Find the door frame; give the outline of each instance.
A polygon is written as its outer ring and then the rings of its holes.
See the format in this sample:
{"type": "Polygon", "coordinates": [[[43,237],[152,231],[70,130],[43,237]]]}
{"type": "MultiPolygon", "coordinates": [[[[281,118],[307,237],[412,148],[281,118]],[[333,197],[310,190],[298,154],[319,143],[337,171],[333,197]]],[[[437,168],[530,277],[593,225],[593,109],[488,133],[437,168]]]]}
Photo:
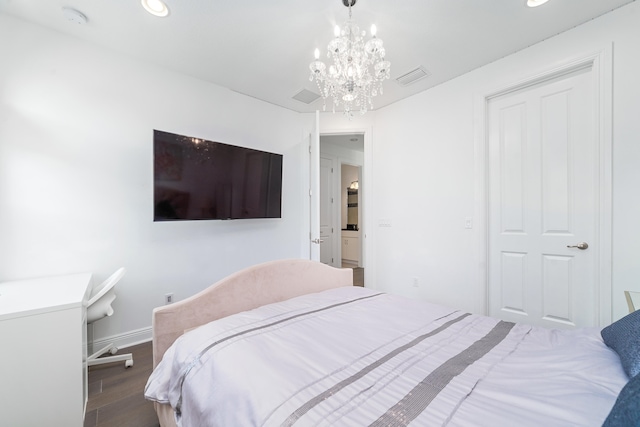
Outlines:
{"type": "Polygon", "coordinates": [[[577,70],[591,68],[591,88],[594,101],[593,115],[596,131],[596,145],[598,185],[597,206],[600,213],[599,221],[596,225],[597,252],[596,283],[600,283],[596,291],[597,310],[596,317],[601,327],[610,324],[612,320],[612,92],[612,44],[607,44],[599,49],[570,59],[561,60],[554,65],[544,67],[541,71],[534,74],[526,75],[515,81],[503,82],[493,87],[482,90],[474,96],[474,117],[475,139],[474,146],[475,168],[475,210],[474,215],[477,219],[476,236],[476,265],[480,266],[477,280],[479,285],[484,291],[484,313],[489,314],[489,295],[488,206],[488,115],[488,103],[492,99],[567,75],[577,70]]]}
{"type": "Polygon", "coordinates": [[[308,237],[307,242],[309,249],[309,260],[320,262],[320,244],[313,241],[320,238],[320,223],[319,219],[320,209],[320,169],[320,152],[319,148],[320,142],[320,116],[319,111],[316,111],[314,117],[314,123],[311,131],[308,136],[308,167],[308,185],[309,209],[308,237]]]}
{"type": "Polygon", "coordinates": [[[341,135],[362,134],[364,138],[364,150],[363,163],[361,166],[362,192],[359,192],[360,200],[363,208],[359,210],[359,215],[361,222],[361,262],[364,269],[364,281],[367,288],[376,289],[376,278],[375,263],[370,263],[368,259],[373,259],[375,244],[375,228],[372,223],[371,214],[373,207],[373,183],[372,174],[373,158],[372,127],[352,127],[336,129],[334,128],[324,128],[320,127],[319,135],[341,135]]]}
{"type": "MultiPolygon", "coordinates": [[[[360,182],[364,182],[363,173],[364,166],[348,159],[338,157],[337,159],[339,174],[336,181],[340,184],[342,183],[342,166],[348,166],[353,167],[358,169],[358,178],[360,182]]],[[[358,265],[358,267],[363,267],[364,237],[359,239],[359,251],[360,255],[358,265]]],[[[358,221],[359,227],[363,227],[363,215],[364,207],[358,209],[358,221]]],[[[338,218],[338,222],[341,224],[342,218],[341,212],[342,213],[343,205],[342,202],[336,209],[336,214],[338,218]]],[[[337,195],[341,195],[343,188],[337,185],[336,192],[337,195]]],[[[364,206],[362,203],[361,193],[359,190],[358,199],[358,204],[364,206]]]]}

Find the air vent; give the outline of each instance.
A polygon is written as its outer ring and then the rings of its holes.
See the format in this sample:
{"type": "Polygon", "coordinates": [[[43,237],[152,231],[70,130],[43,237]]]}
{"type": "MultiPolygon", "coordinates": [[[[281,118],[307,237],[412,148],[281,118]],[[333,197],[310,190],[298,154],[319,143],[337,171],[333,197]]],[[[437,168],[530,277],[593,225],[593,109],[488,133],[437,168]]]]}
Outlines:
{"type": "Polygon", "coordinates": [[[303,89],[293,96],[293,99],[306,104],[310,104],[319,98],[321,96],[317,94],[306,89],[303,89]]]}
{"type": "Polygon", "coordinates": [[[422,67],[419,67],[395,79],[401,86],[407,86],[416,82],[417,81],[429,76],[431,75],[427,70],[422,67]]]}

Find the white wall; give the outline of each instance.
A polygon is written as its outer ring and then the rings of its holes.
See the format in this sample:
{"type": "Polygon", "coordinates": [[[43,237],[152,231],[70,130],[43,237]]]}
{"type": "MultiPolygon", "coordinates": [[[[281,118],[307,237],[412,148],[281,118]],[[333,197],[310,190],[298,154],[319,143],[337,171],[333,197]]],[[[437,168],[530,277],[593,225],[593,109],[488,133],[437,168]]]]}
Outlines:
{"type": "Polygon", "coordinates": [[[622,290],[629,289],[640,290],[640,234],[637,223],[640,213],[640,195],[637,184],[640,179],[640,119],[640,84],[637,76],[640,65],[640,4],[635,2],[611,13],[425,92],[377,111],[375,115],[372,168],[374,190],[372,211],[373,219],[388,218],[392,220],[392,228],[377,228],[374,263],[377,269],[376,284],[379,289],[426,299],[482,313],[485,309],[485,290],[481,283],[482,261],[477,256],[478,237],[473,231],[464,228],[464,218],[473,216],[476,209],[474,139],[474,98],[482,90],[521,80],[573,57],[579,57],[613,44],[613,318],[618,318],[627,313],[622,290]],[[421,285],[417,288],[412,286],[411,277],[418,277],[421,285]]]}
{"type": "Polygon", "coordinates": [[[114,316],[96,323],[96,339],[129,333],[129,342],[148,337],[152,308],[163,303],[163,294],[173,292],[178,300],[190,295],[228,274],[249,265],[273,259],[304,256],[305,217],[306,142],[303,138],[303,118],[298,114],[201,81],[133,60],[8,16],[0,15],[0,83],[0,281],[91,270],[98,283],[121,265],[129,271],[118,287],[114,316]],[[282,219],[153,223],[152,129],[161,130],[284,154],[282,219]]]}
{"type": "MultiPolygon", "coordinates": [[[[105,337],[132,332],[133,339],[148,332],[151,308],[161,304],[167,291],[182,299],[238,268],[270,259],[305,256],[308,248],[308,217],[306,135],[313,122],[311,115],[300,115],[232,92],[225,89],[132,60],[0,14],[0,48],[0,280],[6,280],[92,270],[98,282],[122,264],[130,270],[120,286],[115,315],[97,326],[96,336],[105,337]],[[223,222],[153,223],[151,141],[153,128],[285,154],[283,219],[223,222]]],[[[635,219],[640,217],[640,198],[636,187],[640,177],[640,119],[640,87],[636,71],[640,68],[640,5],[636,2],[546,41],[401,102],[347,122],[340,114],[322,113],[321,132],[365,132],[364,177],[365,193],[366,279],[368,286],[481,312],[485,309],[485,291],[478,279],[477,236],[464,228],[464,217],[473,216],[476,209],[473,104],[477,90],[532,75],[535,69],[614,43],[613,145],[614,195],[613,264],[614,318],[623,315],[626,309],[621,290],[640,289],[640,238],[635,219]],[[377,227],[378,219],[391,219],[392,227],[377,227]],[[412,277],[419,278],[419,288],[412,287],[412,277]]]]}

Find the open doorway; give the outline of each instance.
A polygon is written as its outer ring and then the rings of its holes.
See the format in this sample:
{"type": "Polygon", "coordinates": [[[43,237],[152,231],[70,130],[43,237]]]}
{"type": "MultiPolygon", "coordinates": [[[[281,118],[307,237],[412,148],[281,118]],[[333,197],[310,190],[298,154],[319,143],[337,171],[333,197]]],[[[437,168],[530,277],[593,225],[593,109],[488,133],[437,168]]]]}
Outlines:
{"type": "Polygon", "coordinates": [[[349,133],[347,134],[326,134],[320,135],[320,156],[322,161],[331,168],[329,178],[321,179],[320,186],[320,193],[325,195],[321,199],[321,228],[331,232],[331,238],[325,239],[320,248],[322,259],[334,266],[354,269],[354,285],[364,286],[364,235],[362,191],[363,185],[364,147],[364,133],[349,133]]]}

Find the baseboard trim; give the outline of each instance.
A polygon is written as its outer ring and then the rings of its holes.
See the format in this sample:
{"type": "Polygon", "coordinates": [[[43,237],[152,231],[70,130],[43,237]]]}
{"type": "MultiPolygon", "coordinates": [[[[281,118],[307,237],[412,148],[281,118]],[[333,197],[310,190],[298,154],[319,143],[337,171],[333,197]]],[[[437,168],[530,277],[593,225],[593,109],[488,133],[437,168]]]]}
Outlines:
{"type": "Polygon", "coordinates": [[[150,341],[152,338],[152,327],[147,327],[131,331],[94,340],[93,345],[93,349],[99,349],[113,343],[117,348],[124,348],[150,341]]]}

